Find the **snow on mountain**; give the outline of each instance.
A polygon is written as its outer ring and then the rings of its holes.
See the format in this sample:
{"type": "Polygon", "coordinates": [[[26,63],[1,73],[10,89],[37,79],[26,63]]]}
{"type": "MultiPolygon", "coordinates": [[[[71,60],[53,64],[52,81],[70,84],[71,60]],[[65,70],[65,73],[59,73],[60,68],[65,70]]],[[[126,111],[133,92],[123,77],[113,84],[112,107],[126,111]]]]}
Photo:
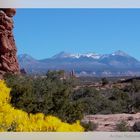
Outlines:
{"type": "Polygon", "coordinates": [[[117,56],[115,55],[120,56],[130,56],[128,54],[120,50],[117,51],[111,54],[114,56],[117,56]]]}
{"type": "Polygon", "coordinates": [[[97,59],[101,58],[102,55],[94,53],[85,53],[87,54],[83,54],[79,55],[82,57],[86,57],[90,58],[97,59]]]}
{"type": "Polygon", "coordinates": [[[74,54],[63,52],[61,52],[50,58],[43,59],[41,60],[37,60],[26,54],[20,55],[18,57],[19,63],[21,68],[23,68],[29,73],[46,73],[46,71],[51,70],[55,70],[62,69],[66,71],[71,71],[73,68],[78,74],[85,75],[87,72],[87,75],[101,76],[105,75],[106,76],[118,76],[123,75],[127,76],[131,75],[140,75],[140,63],[138,60],[122,51],[117,51],[111,54],[104,54],[102,55],[94,53],[74,54]],[[89,58],[91,59],[86,59],[89,58]]]}
{"type": "MultiPolygon", "coordinates": [[[[111,54],[103,54],[91,53],[87,53],[79,54],[81,53],[77,54],[79,53],[75,54],[63,52],[61,52],[53,56],[52,59],[55,59],[60,58],[58,59],[62,58],[60,59],[66,58],[70,58],[79,59],[83,57],[96,59],[99,60],[97,59],[102,59],[107,58],[111,56],[119,56],[130,57],[128,54],[122,51],[119,50],[111,54]]],[[[22,55],[18,55],[18,57],[19,61],[20,59],[29,60],[35,60],[33,57],[27,54],[20,54],[22,55]]]]}
{"type": "Polygon", "coordinates": [[[102,55],[100,55],[95,53],[91,53],[79,54],[72,54],[64,52],[59,52],[61,53],[57,54],[51,58],[77,58],[78,59],[82,57],[86,57],[95,59],[99,59],[102,55]]]}
{"type": "Polygon", "coordinates": [[[71,57],[71,54],[69,53],[63,52],[61,52],[57,54],[52,57],[53,58],[66,58],[71,57]]]}
{"type": "Polygon", "coordinates": [[[129,55],[122,51],[119,50],[111,54],[103,54],[91,53],[77,54],[65,53],[67,52],[61,52],[52,57],[53,58],[75,58],[80,59],[78,58],[84,57],[96,59],[98,59],[103,58],[101,59],[111,56],[129,56],[129,55]]]}

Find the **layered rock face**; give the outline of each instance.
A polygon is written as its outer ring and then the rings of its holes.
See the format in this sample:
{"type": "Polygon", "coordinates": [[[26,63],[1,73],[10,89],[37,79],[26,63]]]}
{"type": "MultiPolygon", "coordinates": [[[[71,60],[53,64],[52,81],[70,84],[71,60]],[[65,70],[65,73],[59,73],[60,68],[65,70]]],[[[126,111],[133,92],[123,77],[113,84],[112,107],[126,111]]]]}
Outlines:
{"type": "Polygon", "coordinates": [[[13,34],[13,19],[12,19],[15,14],[16,14],[16,10],[14,9],[0,9],[0,75],[4,75],[6,73],[11,73],[16,74],[20,72],[19,66],[16,55],[17,51],[13,34]]]}

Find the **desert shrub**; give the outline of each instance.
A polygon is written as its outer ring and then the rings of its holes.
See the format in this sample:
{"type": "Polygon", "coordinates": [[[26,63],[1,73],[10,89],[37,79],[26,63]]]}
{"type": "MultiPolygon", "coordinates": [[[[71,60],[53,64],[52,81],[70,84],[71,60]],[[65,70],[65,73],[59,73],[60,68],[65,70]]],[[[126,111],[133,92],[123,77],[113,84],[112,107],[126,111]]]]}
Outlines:
{"type": "Polygon", "coordinates": [[[138,92],[140,91],[140,80],[133,80],[130,85],[126,85],[126,88],[125,86],[123,90],[127,92],[133,93],[138,92]]]}
{"type": "Polygon", "coordinates": [[[72,131],[76,132],[77,131],[79,132],[84,131],[84,128],[81,126],[79,121],[76,122],[72,124],[65,123],[60,120],[59,118],[52,116],[45,116],[45,115],[41,113],[33,114],[29,113],[29,114],[21,110],[15,108],[11,106],[10,101],[11,100],[10,93],[10,89],[6,87],[4,81],[0,81],[0,99],[1,97],[0,104],[0,131],[9,131],[24,132],[28,132],[35,131],[35,132],[39,131],[56,132],[63,132],[72,131]]]}
{"type": "Polygon", "coordinates": [[[134,107],[137,113],[140,109],[140,92],[139,92],[135,93],[135,94],[133,98],[133,107],[134,107]]]}
{"type": "Polygon", "coordinates": [[[73,123],[77,120],[78,120],[82,119],[83,115],[83,111],[81,105],[76,102],[78,101],[74,101],[72,100],[73,92],[73,80],[75,79],[61,79],[62,75],[63,77],[63,72],[50,72],[50,70],[47,74],[47,77],[43,77],[19,76],[15,75],[17,76],[12,75],[7,77],[5,77],[7,84],[11,89],[11,104],[15,107],[22,110],[27,112],[28,113],[34,113],[32,114],[39,113],[43,113],[46,115],[52,115],[58,117],[64,121],[69,123],[73,123]]]}
{"type": "Polygon", "coordinates": [[[118,89],[114,88],[115,89],[106,90],[102,91],[102,90],[99,91],[92,87],[83,87],[85,88],[81,88],[75,91],[73,95],[73,100],[77,100],[83,107],[85,115],[86,114],[111,114],[118,113],[127,112],[127,108],[128,104],[129,96],[128,94],[118,89]]]}
{"type": "Polygon", "coordinates": [[[73,101],[77,101],[80,105],[81,104],[84,114],[95,114],[102,108],[100,108],[104,102],[102,102],[104,98],[103,97],[95,88],[85,87],[86,88],[81,88],[75,91],[74,91],[73,95],[72,99],[73,97],[73,101]]]}
{"type": "Polygon", "coordinates": [[[89,122],[81,122],[81,126],[83,126],[86,132],[87,131],[94,131],[98,128],[98,124],[91,121],[87,121],[89,122]]]}
{"type": "Polygon", "coordinates": [[[24,111],[28,113],[42,113],[46,115],[52,115],[58,117],[63,121],[70,123],[74,123],[77,120],[81,120],[84,115],[95,114],[104,114],[127,113],[132,113],[140,111],[140,101],[139,82],[137,81],[133,82],[129,85],[123,88],[114,87],[109,89],[101,89],[99,90],[94,87],[89,87],[83,86],[85,87],[76,88],[78,84],[78,80],[74,77],[70,78],[64,78],[64,71],[49,71],[44,77],[38,76],[27,76],[9,75],[5,76],[6,84],[12,89],[10,93],[11,95],[11,104],[15,107],[24,111]]]}
{"type": "Polygon", "coordinates": [[[133,80],[132,85],[133,90],[136,92],[140,91],[140,80],[133,80]]]}
{"type": "Polygon", "coordinates": [[[116,124],[116,130],[121,132],[130,131],[130,127],[129,127],[127,122],[123,120],[122,121],[116,124]]]}
{"type": "Polygon", "coordinates": [[[133,131],[140,132],[140,121],[136,122],[135,122],[133,126],[133,131]]]}
{"type": "Polygon", "coordinates": [[[109,83],[109,80],[108,82],[107,77],[106,79],[105,77],[101,79],[101,82],[103,86],[109,83]]]}

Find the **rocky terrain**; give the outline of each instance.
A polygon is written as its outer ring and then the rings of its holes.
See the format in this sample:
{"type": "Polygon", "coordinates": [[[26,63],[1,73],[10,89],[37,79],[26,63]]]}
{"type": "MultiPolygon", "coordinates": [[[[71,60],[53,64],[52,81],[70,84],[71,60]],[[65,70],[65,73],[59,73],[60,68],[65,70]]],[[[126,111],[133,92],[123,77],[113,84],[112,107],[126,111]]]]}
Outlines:
{"type": "Polygon", "coordinates": [[[128,122],[127,123],[129,127],[133,127],[134,123],[140,121],[140,113],[136,113],[138,114],[117,114],[101,115],[90,115],[85,117],[84,120],[85,121],[91,121],[98,125],[97,129],[94,131],[103,131],[112,132],[114,131],[115,133],[116,129],[116,125],[120,123],[122,121],[128,122]]]}
{"type": "Polygon", "coordinates": [[[3,74],[7,72],[9,73],[13,73],[15,74],[20,72],[19,67],[16,55],[17,51],[13,34],[13,30],[14,26],[13,17],[16,13],[16,10],[14,9],[0,9],[0,72],[1,78],[3,74]]]}

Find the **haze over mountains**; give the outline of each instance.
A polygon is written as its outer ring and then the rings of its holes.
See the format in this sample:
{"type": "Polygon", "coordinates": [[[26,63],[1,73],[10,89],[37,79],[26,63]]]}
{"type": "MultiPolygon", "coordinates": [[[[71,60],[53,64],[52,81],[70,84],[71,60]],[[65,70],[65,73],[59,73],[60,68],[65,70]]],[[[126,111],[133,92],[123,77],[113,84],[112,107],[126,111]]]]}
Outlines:
{"type": "Polygon", "coordinates": [[[119,50],[111,54],[102,54],[104,55],[93,53],[78,54],[74,54],[63,52],[61,52],[53,56],[53,57],[40,60],[38,60],[30,56],[31,55],[23,54],[18,56],[20,67],[25,69],[27,73],[32,74],[44,74],[49,70],[64,70],[69,72],[70,71],[74,70],[77,75],[80,76],[140,76],[140,61],[139,61],[125,52],[119,50]]]}

